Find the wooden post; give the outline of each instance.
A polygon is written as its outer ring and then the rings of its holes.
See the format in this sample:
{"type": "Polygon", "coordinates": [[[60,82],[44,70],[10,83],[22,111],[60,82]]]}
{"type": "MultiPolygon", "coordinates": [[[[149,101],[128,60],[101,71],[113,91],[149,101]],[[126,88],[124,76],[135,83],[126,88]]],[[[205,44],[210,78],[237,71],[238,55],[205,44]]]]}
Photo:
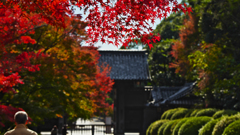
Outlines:
{"type": "Polygon", "coordinates": [[[95,131],[94,127],[95,128],[93,124],[92,126],[92,135],[94,135],[94,129],[95,131]]]}

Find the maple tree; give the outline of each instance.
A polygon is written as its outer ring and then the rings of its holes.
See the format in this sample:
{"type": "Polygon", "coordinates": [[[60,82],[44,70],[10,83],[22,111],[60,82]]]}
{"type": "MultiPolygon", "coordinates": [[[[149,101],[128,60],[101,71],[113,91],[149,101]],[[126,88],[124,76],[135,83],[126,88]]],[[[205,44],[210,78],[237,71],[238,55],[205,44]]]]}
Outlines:
{"type": "MultiPolygon", "coordinates": [[[[64,29],[56,29],[50,26],[45,26],[37,29],[35,34],[29,35],[34,39],[36,39],[37,43],[33,45],[25,44],[20,44],[17,46],[11,46],[11,54],[16,56],[25,51],[38,51],[42,56],[30,61],[39,65],[41,70],[37,72],[27,71],[22,71],[18,73],[24,80],[25,84],[13,87],[16,92],[14,96],[10,93],[6,93],[0,102],[6,105],[11,104],[11,106],[19,107],[23,107],[35,121],[40,121],[44,118],[58,116],[62,115],[63,111],[69,114],[70,117],[76,117],[89,118],[98,110],[104,111],[104,108],[108,108],[108,104],[104,103],[107,93],[111,91],[112,82],[110,78],[106,76],[110,71],[104,67],[97,67],[98,53],[95,47],[83,47],[79,46],[79,42],[85,39],[83,34],[85,29],[74,29],[70,26],[75,26],[77,24],[82,26],[80,27],[86,27],[85,23],[79,23],[74,21],[68,21],[68,27],[64,29]]],[[[2,114],[3,119],[8,114],[14,114],[14,112],[9,113],[5,110],[5,115],[2,114]]]]}
{"type": "Polygon", "coordinates": [[[173,42],[171,54],[175,59],[175,61],[169,64],[169,67],[173,68],[177,68],[175,72],[180,74],[186,78],[186,80],[191,81],[195,79],[193,74],[197,74],[193,72],[194,70],[188,58],[189,55],[199,48],[198,43],[199,40],[198,37],[199,32],[198,32],[196,24],[198,21],[196,17],[192,15],[189,15],[189,19],[185,19],[183,24],[185,25],[180,29],[179,36],[180,39],[173,42]]]}
{"type": "Polygon", "coordinates": [[[71,120],[79,117],[84,118],[89,118],[98,113],[98,114],[103,112],[107,113],[106,110],[109,110],[110,105],[105,102],[107,95],[111,90],[113,83],[109,76],[110,67],[98,65],[99,54],[96,48],[91,46],[87,47],[81,47],[80,42],[84,39],[86,39],[86,35],[84,31],[85,23],[75,19],[69,19],[64,23],[68,24],[65,29],[61,29],[50,26],[46,26],[35,29],[35,34],[29,35],[38,42],[34,45],[22,44],[12,47],[11,50],[12,55],[20,54],[25,51],[37,51],[43,54],[30,62],[40,65],[38,72],[24,71],[19,72],[19,74],[24,80],[24,84],[14,87],[14,90],[18,92],[13,95],[10,93],[5,93],[4,97],[2,97],[2,103],[6,104],[10,104],[16,107],[20,107],[27,111],[34,121],[35,123],[41,121],[45,118],[59,117],[67,114],[71,120]]]}
{"type": "MultiPolygon", "coordinates": [[[[154,22],[158,18],[166,17],[168,13],[172,11],[177,12],[175,11],[191,12],[191,9],[185,5],[178,4],[176,0],[119,0],[115,2],[107,0],[105,2],[101,0],[94,1],[90,0],[70,0],[72,1],[64,0],[56,0],[52,1],[46,0],[0,0],[0,53],[0,91],[2,95],[18,93],[16,89],[25,83],[24,76],[21,74],[28,72],[31,74],[39,73],[41,66],[43,69],[43,63],[37,63],[36,61],[40,58],[45,58],[47,50],[48,50],[54,46],[45,46],[43,51],[40,49],[35,49],[39,44],[39,40],[34,38],[30,35],[36,35],[36,30],[50,26],[54,27],[55,30],[66,29],[69,24],[66,20],[70,18],[74,18],[81,19],[81,15],[74,15],[73,6],[77,6],[85,11],[89,13],[86,20],[88,26],[86,31],[88,38],[88,43],[93,43],[98,41],[98,40],[112,44],[119,45],[121,42],[125,47],[129,41],[130,42],[132,38],[140,38],[142,43],[148,44],[150,48],[152,47],[151,42],[159,41],[159,37],[145,31],[152,31],[148,21],[154,22]],[[17,50],[22,47],[24,47],[21,51],[17,50]]],[[[67,31],[70,33],[62,34],[65,36],[71,33],[73,37],[75,31],[67,31]]],[[[6,104],[1,106],[4,108],[12,106],[6,104]]],[[[81,25],[77,25],[76,29],[81,29],[81,25]]],[[[98,74],[97,78],[101,78],[102,76],[98,74]]],[[[50,34],[49,39],[54,38],[50,34]]],[[[58,39],[64,38],[60,36],[56,38],[58,39]]],[[[100,86],[97,81],[96,86],[100,86]]],[[[107,78],[106,82],[109,81],[107,78]]]]}

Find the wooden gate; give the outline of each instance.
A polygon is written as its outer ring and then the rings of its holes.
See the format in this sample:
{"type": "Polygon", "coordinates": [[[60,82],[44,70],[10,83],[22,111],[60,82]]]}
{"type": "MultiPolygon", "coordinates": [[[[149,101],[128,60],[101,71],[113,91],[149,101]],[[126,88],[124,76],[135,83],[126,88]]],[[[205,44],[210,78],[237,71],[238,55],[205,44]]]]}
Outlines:
{"type": "Polygon", "coordinates": [[[88,124],[84,125],[75,125],[72,127],[68,127],[69,130],[67,131],[72,132],[67,134],[76,135],[98,135],[113,134],[113,125],[99,124],[94,125],[92,124],[88,124]]]}

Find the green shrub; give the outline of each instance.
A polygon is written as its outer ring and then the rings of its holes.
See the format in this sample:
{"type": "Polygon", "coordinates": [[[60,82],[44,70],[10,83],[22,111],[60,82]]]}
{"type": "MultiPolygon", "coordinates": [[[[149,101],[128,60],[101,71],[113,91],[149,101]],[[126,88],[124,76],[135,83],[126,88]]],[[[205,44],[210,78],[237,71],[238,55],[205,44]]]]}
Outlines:
{"type": "Polygon", "coordinates": [[[210,121],[206,124],[199,130],[199,134],[197,135],[212,135],[213,129],[217,122],[221,120],[219,119],[214,119],[210,121]]]}
{"type": "Polygon", "coordinates": [[[182,118],[184,119],[180,119],[179,121],[175,126],[173,130],[172,135],[178,135],[178,132],[180,128],[189,118],[182,118]]]}
{"type": "Polygon", "coordinates": [[[240,120],[236,120],[238,121],[235,121],[227,126],[224,130],[223,134],[221,135],[240,135],[240,127],[239,129],[240,125],[240,120]]]}
{"type": "Polygon", "coordinates": [[[237,111],[233,110],[220,110],[216,112],[213,116],[214,120],[215,119],[222,117],[224,115],[230,116],[238,113],[237,111]]]}
{"type": "Polygon", "coordinates": [[[184,108],[176,110],[176,112],[171,116],[171,120],[178,119],[186,117],[184,116],[190,111],[188,109],[184,108]]]}
{"type": "Polygon", "coordinates": [[[166,119],[166,117],[169,111],[173,110],[172,109],[168,109],[170,110],[166,110],[161,116],[161,119],[166,119]]]}
{"type": "Polygon", "coordinates": [[[161,119],[170,119],[174,112],[175,114],[176,110],[179,110],[176,108],[174,109],[170,109],[164,112],[162,116],[161,115],[161,119]]]}
{"type": "Polygon", "coordinates": [[[171,131],[172,133],[175,127],[178,123],[179,122],[183,119],[177,119],[177,120],[171,127],[171,131]]]}
{"type": "Polygon", "coordinates": [[[208,109],[203,109],[197,112],[195,116],[195,117],[206,116],[212,117],[217,111],[217,109],[211,108],[206,108],[208,109]]]}
{"type": "Polygon", "coordinates": [[[167,121],[169,122],[166,122],[163,124],[162,125],[158,130],[158,134],[156,135],[163,135],[163,132],[165,128],[168,124],[168,123],[172,121],[167,121]]]}
{"type": "Polygon", "coordinates": [[[149,132],[150,134],[148,135],[157,135],[159,127],[163,126],[161,125],[163,124],[169,121],[170,120],[159,120],[155,122],[154,123],[151,128],[149,132]]]}
{"type": "Polygon", "coordinates": [[[187,120],[180,128],[178,134],[179,135],[198,135],[198,130],[204,125],[208,122],[212,120],[212,118],[211,117],[203,116],[201,117],[192,117],[187,120]]]}
{"type": "Polygon", "coordinates": [[[238,114],[231,116],[223,116],[221,120],[219,122],[218,121],[214,127],[212,134],[213,135],[222,135],[223,132],[226,127],[233,122],[240,119],[240,115],[238,114]]]}
{"type": "Polygon", "coordinates": [[[167,110],[162,114],[161,119],[170,119],[171,117],[177,110],[182,109],[184,108],[173,108],[175,109],[171,109],[167,110]]]}
{"type": "Polygon", "coordinates": [[[151,123],[149,127],[148,127],[146,131],[146,135],[152,135],[150,133],[151,129],[155,122],[158,122],[156,121],[152,123],[151,123]]]}
{"type": "Polygon", "coordinates": [[[179,110],[184,109],[186,108],[177,108],[173,109],[167,113],[166,119],[171,119],[172,115],[178,111],[179,110]]]}
{"type": "Polygon", "coordinates": [[[178,120],[173,120],[169,122],[168,123],[164,129],[163,131],[163,135],[171,135],[172,133],[172,126],[173,126],[181,119],[176,119],[178,120]]]}
{"type": "Polygon", "coordinates": [[[193,109],[188,109],[188,111],[184,117],[190,117],[191,113],[195,110],[193,109]]]}
{"type": "Polygon", "coordinates": [[[195,117],[195,116],[198,112],[199,111],[202,109],[195,109],[190,115],[190,117],[195,117]]]}

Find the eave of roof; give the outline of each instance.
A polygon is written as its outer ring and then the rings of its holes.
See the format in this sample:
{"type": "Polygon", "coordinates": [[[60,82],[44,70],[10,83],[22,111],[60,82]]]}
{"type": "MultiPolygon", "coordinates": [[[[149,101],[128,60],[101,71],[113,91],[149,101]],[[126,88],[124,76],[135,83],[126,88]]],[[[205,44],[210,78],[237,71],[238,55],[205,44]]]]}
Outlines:
{"type": "Polygon", "coordinates": [[[154,106],[158,106],[162,104],[172,104],[176,103],[181,104],[188,104],[187,102],[183,101],[176,101],[179,99],[192,92],[193,90],[193,88],[196,84],[196,82],[192,83],[191,83],[182,87],[155,87],[151,93],[154,100],[149,104],[154,104],[154,106]],[[165,92],[164,90],[165,88],[165,92]]]}

